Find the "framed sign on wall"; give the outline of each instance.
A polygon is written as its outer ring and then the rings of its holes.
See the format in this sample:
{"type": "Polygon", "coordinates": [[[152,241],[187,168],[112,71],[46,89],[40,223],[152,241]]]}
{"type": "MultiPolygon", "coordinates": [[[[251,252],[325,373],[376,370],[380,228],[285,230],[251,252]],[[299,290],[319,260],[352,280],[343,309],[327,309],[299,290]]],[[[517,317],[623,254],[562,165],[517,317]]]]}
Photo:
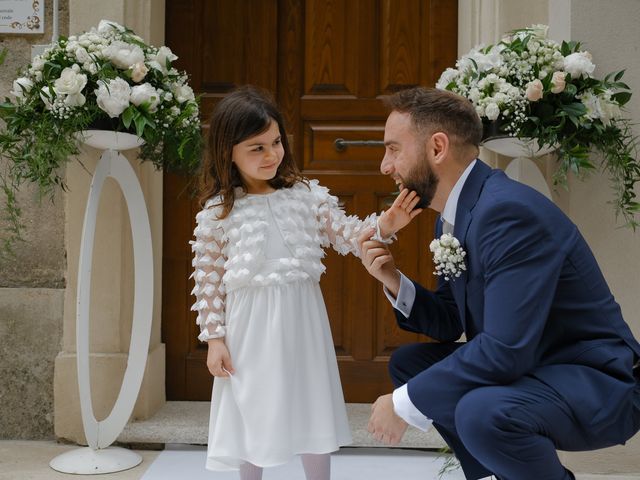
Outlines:
{"type": "Polygon", "coordinates": [[[44,31],[44,0],[0,0],[0,33],[27,34],[42,34],[44,31]]]}

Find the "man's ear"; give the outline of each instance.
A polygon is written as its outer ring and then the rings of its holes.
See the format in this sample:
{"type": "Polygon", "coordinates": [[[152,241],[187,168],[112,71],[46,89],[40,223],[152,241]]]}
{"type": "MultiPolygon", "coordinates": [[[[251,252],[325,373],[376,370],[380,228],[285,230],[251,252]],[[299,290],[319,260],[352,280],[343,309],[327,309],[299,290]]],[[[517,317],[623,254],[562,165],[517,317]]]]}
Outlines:
{"type": "Polygon", "coordinates": [[[435,132],[431,137],[430,146],[432,150],[434,161],[437,164],[441,163],[448,154],[449,146],[449,139],[447,135],[443,132],[435,132]]]}

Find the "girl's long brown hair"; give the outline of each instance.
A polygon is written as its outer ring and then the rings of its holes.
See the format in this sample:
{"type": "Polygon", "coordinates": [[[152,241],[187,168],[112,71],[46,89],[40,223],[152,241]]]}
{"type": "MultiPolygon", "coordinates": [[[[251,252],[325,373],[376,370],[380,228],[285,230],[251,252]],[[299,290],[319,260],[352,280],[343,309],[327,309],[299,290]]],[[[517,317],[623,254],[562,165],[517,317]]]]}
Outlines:
{"type": "Polygon", "coordinates": [[[253,86],[245,86],[237,89],[220,101],[212,113],[203,167],[200,176],[199,202],[202,206],[210,198],[220,196],[221,200],[217,205],[222,206],[222,211],[218,218],[225,218],[233,208],[235,197],[234,189],[239,186],[246,190],[238,170],[232,160],[232,148],[242,141],[266,131],[273,121],[277,122],[284,151],[284,156],[275,177],[267,182],[275,189],[288,188],[299,182],[306,182],[299,171],[293,157],[288,141],[284,125],[284,120],[271,95],[266,91],[253,86]]]}

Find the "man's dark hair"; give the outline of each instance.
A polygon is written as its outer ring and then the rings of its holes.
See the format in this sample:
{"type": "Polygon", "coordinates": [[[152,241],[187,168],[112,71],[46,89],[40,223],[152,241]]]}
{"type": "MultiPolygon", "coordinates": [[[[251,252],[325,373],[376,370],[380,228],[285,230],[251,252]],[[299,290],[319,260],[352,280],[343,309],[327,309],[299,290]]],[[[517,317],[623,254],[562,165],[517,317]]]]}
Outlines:
{"type": "Polygon", "coordinates": [[[482,139],[483,128],[482,123],[471,102],[463,97],[448,91],[433,88],[415,87],[409,89],[401,90],[392,95],[384,97],[383,101],[391,110],[409,114],[417,131],[421,133],[431,134],[440,131],[446,133],[452,141],[465,145],[471,145],[478,147],[482,139]]]}

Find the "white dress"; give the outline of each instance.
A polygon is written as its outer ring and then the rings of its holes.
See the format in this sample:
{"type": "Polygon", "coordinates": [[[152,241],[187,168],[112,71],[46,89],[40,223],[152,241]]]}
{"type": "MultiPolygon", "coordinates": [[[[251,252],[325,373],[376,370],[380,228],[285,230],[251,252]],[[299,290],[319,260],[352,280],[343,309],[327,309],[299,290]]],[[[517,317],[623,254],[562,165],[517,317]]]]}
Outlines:
{"type": "Polygon", "coordinates": [[[375,214],[362,221],[354,217],[347,217],[327,189],[311,180],[309,188],[302,183],[264,195],[239,194],[228,217],[218,221],[217,199],[210,200],[198,215],[193,246],[196,302],[193,307],[198,313],[201,340],[224,336],[235,371],[232,378],[216,378],[213,386],[206,468],[213,470],[237,469],[245,461],[264,467],[286,463],[295,455],[305,453],[328,453],[352,442],[328,319],[318,280],[325,269],[320,260],[325,255],[322,247],[330,244],[341,254],[358,254],[356,238],[364,228],[375,227],[377,219],[375,214]]]}

